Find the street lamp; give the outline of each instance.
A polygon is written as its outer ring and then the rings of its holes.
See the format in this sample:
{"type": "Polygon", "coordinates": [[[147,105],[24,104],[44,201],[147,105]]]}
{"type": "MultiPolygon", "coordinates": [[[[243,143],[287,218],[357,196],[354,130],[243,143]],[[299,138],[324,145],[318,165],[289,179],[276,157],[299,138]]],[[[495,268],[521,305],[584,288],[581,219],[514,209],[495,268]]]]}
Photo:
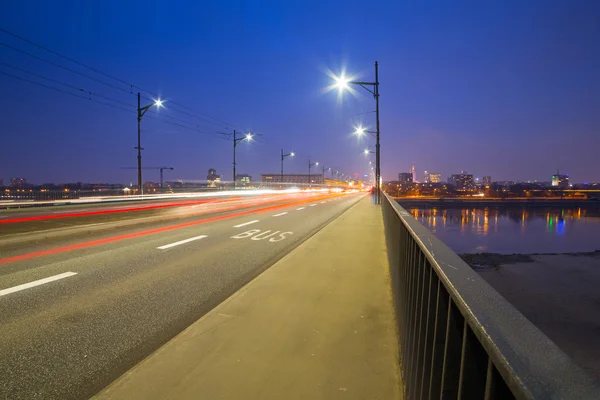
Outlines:
{"type": "Polygon", "coordinates": [[[357,85],[362,87],[373,95],[376,102],[376,129],[375,133],[376,137],[376,198],[377,204],[380,204],[381,199],[380,188],[380,135],[379,112],[379,90],[378,67],[378,63],[376,60],[375,65],[375,81],[371,82],[353,81],[347,78],[343,74],[339,77],[334,77],[336,82],[334,86],[338,88],[340,92],[344,90],[350,90],[349,84],[357,85]],[[373,86],[373,89],[369,88],[373,86]]]}
{"type": "Polygon", "coordinates": [[[287,157],[294,157],[295,155],[295,153],[293,151],[287,154],[284,154],[284,150],[282,148],[281,151],[281,177],[280,182],[283,183],[283,176],[284,172],[283,171],[284,159],[287,157]]]}
{"type": "Polygon", "coordinates": [[[138,168],[138,188],[143,196],[142,173],[142,161],[141,150],[143,150],[141,146],[141,120],[143,116],[149,109],[155,106],[158,107],[162,107],[163,101],[159,99],[152,103],[144,107],[141,107],[141,97],[138,91],[138,95],[137,120],[137,137],[138,145],[134,148],[138,150],[137,154],[138,168]]]}
{"type": "Polygon", "coordinates": [[[311,167],[314,166],[318,166],[319,164],[318,162],[312,163],[311,162],[309,158],[308,165],[308,176],[309,188],[311,185],[311,167]]]}
{"type": "Polygon", "coordinates": [[[253,136],[250,132],[245,134],[243,137],[238,138],[237,136],[240,132],[235,131],[234,129],[233,136],[233,185],[234,191],[236,188],[236,148],[238,143],[245,140],[249,142],[250,141],[252,140],[253,136]]]}
{"type": "Polygon", "coordinates": [[[375,153],[374,152],[367,148],[363,151],[363,154],[367,155],[371,154],[375,153]]]}

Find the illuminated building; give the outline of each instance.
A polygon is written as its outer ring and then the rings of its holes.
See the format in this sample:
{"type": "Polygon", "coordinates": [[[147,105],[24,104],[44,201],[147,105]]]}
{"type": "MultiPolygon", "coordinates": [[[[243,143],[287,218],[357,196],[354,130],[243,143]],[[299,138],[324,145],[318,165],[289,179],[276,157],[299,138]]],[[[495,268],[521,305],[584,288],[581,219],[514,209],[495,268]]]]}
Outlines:
{"type": "Polygon", "coordinates": [[[277,173],[275,174],[261,174],[261,183],[279,183],[283,182],[286,183],[305,184],[309,184],[309,175],[311,183],[316,184],[324,184],[324,179],[322,174],[283,174],[277,173]]]}
{"type": "Polygon", "coordinates": [[[9,186],[13,188],[24,188],[29,186],[26,179],[24,178],[11,178],[10,180],[10,184],[9,186]]]}
{"type": "Polygon", "coordinates": [[[492,182],[491,177],[492,176],[484,176],[482,180],[483,185],[487,186],[491,185],[492,182]]]}
{"type": "Polygon", "coordinates": [[[473,175],[471,174],[467,174],[463,172],[464,173],[458,174],[454,174],[449,177],[448,182],[449,183],[453,185],[457,188],[469,188],[473,187],[473,175]]]}
{"type": "Polygon", "coordinates": [[[221,182],[221,178],[220,176],[216,174],[216,170],[212,168],[208,170],[207,181],[210,187],[214,187],[221,182]]]}
{"type": "Polygon", "coordinates": [[[428,171],[424,171],[424,176],[423,183],[430,183],[430,179],[428,171]]]}
{"type": "Polygon", "coordinates": [[[441,183],[442,181],[442,174],[440,173],[432,173],[434,172],[428,174],[430,183],[441,183]]]}
{"type": "Polygon", "coordinates": [[[417,182],[415,170],[415,166],[413,165],[411,169],[412,181],[414,183],[416,183],[417,182]]]}
{"type": "Polygon", "coordinates": [[[561,175],[558,170],[556,175],[552,175],[552,186],[560,188],[568,188],[569,186],[569,178],[568,174],[562,175],[561,175]]]}
{"type": "Polygon", "coordinates": [[[403,172],[398,174],[398,181],[401,183],[412,183],[413,181],[413,177],[412,173],[409,173],[403,172]]]}
{"type": "Polygon", "coordinates": [[[236,181],[239,182],[246,184],[250,184],[252,180],[252,178],[250,175],[246,174],[236,174],[236,181]]]}

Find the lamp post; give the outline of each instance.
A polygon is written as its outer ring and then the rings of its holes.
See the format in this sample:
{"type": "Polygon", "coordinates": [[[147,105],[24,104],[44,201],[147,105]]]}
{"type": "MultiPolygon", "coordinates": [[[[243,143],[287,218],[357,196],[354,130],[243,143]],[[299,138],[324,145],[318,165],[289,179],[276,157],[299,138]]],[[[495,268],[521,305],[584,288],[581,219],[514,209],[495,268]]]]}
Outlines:
{"type": "Polygon", "coordinates": [[[283,183],[283,177],[284,173],[283,171],[284,159],[287,157],[294,157],[295,155],[295,153],[293,151],[287,154],[284,154],[284,150],[282,148],[281,151],[281,176],[280,183],[283,183]]]}
{"type": "Polygon", "coordinates": [[[233,133],[233,185],[234,191],[236,188],[236,148],[238,143],[245,140],[250,141],[252,140],[253,136],[251,133],[247,133],[242,137],[238,138],[236,134],[241,133],[234,130],[233,133]]]}
{"type": "Polygon", "coordinates": [[[138,178],[138,188],[143,196],[142,173],[142,161],[141,150],[144,150],[141,146],[141,122],[142,118],[148,110],[154,106],[161,107],[163,102],[159,99],[152,103],[144,107],[141,107],[141,97],[138,91],[137,124],[137,147],[134,148],[137,149],[138,178]]]}
{"type": "Polygon", "coordinates": [[[314,166],[318,166],[319,164],[318,162],[312,163],[311,162],[309,158],[308,165],[308,178],[309,188],[311,185],[311,167],[314,166]]]}
{"type": "Polygon", "coordinates": [[[379,205],[381,200],[380,187],[380,134],[379,111],[379,90],[378,67],[378,63],[376,60],[375,65],[375,82],[352,81],[345,79],[344,76],[335,78],[337,82],[336,85],[339,89],[347,89],[349,84],[357,85],[362,87],[372,94],[376,102],[376,131],[368,133],[374,133],[376,137],[376,166],[375,170],[376,180],[376,201],[379,205]],[[373,89],[369,88],[373,86],[373,89]]]}
{"type": "Polygon", "coordinates": [[[174,168],[172,167],[161,167],[159,168],[160,172],[160,184],[161,190],[163,187],[163,170],[174,170],[174,168]]]}

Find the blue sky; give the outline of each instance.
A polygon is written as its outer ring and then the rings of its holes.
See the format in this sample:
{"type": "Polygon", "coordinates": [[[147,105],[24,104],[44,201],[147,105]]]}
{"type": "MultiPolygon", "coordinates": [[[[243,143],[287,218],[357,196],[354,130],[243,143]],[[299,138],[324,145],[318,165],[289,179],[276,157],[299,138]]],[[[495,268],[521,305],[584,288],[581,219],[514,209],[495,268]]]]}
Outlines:
{"type": "MultiPolygon", "coordinates": [[[[168,99],[165,109],[149,111],[142,124],[144,166],[173,166],[176,170],[164,172],[170,178],[205,179],[209,167],[231,180],[232,145],[215,134],[219,131],[250,129],[263,135],[254,143],[238,145],[238,173],[279,172],[281,147],[299,155],[285,164],[287,172],[308,173],[308,157],[349,174],[368,172],[368,161],[361,152],[373,139],[356,140],[351,134],[355,122],[374,128],[374,99],[361,89],[356,97],[346,95],[340,103],[335,92],[322,93],[330,81],[325,70],[339,71],[344,66],[364,80],[373,80],[373,61],[380,63],[382,174],[385,181],[415,165],[420,179],[424,170],[449,174],[465,170],[478,176],[491,175],[494,180],[547,180],[558,168],[578,182],[600,181],[600,23],[600,2],[594,1],[324,1],[106,1],[102,2],[48,1],[11,2],[3,5],[0,27],[168,99]],[[202,133],[165,123],[171,118],[194,124],[202,133]],[[208,122],[174,110],[205,114],[228,123],[208,122]]],[[[0,178],[23,176],[34,182],[136,182],[136,171],[120,168],[136,166],[136,115],[57,92],[0,74],[1,145],[0,178]]],[[[46,80],[15,70],[15,66],[91,92],[136,107],[135,90],[97,74],[125,90],[117,90],[0,46],[0,71],[42,82],[46,80]]],[[[68,62],[0,32],[0,41],[66,66],[68,62]]],[[[145,171],[145,180],[158,180],[158,171],[145,171]]],[[[72,69],[91,75],[90,71],[71,64],[72,69]]]]}

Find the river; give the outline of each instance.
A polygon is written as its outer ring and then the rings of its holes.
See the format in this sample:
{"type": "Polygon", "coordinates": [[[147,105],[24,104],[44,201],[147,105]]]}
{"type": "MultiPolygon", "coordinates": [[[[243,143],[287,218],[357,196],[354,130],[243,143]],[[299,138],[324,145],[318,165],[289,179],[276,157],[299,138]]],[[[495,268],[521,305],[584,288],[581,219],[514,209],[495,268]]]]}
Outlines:
{"type": "Polygon", "coordinates": [[[600,249],[600,209],[568,208],[505,208],[483,207],[455,208],[431,207],[406,207],[407,211],[428,228],[441,240],[457,253],[478,253],[485,252],[507,254],[562,253],[591,252],[600,249]]]}

